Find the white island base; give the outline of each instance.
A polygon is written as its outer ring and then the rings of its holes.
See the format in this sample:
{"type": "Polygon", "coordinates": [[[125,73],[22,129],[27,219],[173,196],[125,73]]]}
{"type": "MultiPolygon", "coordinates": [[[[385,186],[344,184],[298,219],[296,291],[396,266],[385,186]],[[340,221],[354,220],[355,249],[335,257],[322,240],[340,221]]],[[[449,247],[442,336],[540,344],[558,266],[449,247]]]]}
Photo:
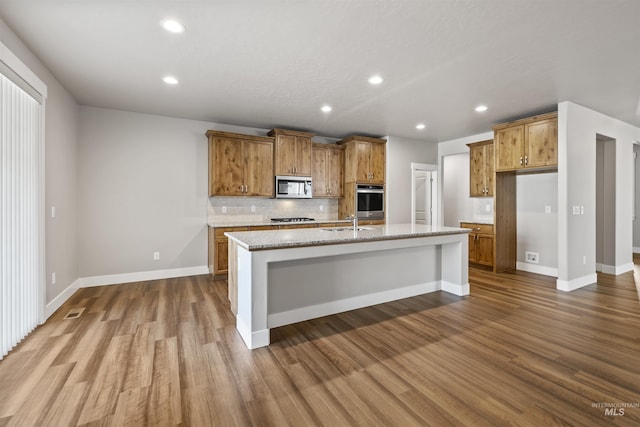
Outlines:
{"type": "MultiPolygon", "coordinates": [[[[382,240],[369,239],[361,232],[348,231],[343,243],[329,244],[322,242],[319,246],[269,247],[262,246],[257,249],[251,248],[251,232],[229,233],[229,287],[237,286],[237,302],[236,327],[248,348],[253,349],[270,345],[270,328],[440,290],[461,296],[469,294],[468,273],[468,237],[466,232],[455,231],[450,234],[440,232],[425,236],[393,238],[386,235],[382,240]]],[[[334,233],[330,231],[290,230],[286,236],[289,240],[293,234],[300,233],[304,239],[310,233],[334,233]]]]}

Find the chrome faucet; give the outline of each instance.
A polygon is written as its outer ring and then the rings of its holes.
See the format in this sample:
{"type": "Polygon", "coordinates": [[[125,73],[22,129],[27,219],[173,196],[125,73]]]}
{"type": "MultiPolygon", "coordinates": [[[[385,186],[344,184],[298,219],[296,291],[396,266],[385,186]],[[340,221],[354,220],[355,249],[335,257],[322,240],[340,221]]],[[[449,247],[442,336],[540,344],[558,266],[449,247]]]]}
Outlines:
{"type": "Polygon", "coordinates": [[[348,216],[344,219],[350,220],[352,221],[353,229],[353,230],[355,233],[358,229],[358,219],[356,215],[354,214],[355,215],[348,216]]]}

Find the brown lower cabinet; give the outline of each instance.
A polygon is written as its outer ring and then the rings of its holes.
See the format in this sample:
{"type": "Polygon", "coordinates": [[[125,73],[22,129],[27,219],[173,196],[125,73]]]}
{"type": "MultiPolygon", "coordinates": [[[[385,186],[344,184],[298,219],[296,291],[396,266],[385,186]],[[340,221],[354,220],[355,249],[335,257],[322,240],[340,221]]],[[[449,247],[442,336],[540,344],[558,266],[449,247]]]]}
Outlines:
{"type": "Polygon", "coordinates": [[[224,227],[209,227],[208,244],[208,263],[210,275],[218,276],[224,276],[228,274],[228,239],[223,233],[230,232],[270,230],[304,228],[331,227],[343,226],[347,223],[339,222],[326,222],[322,223],[315,223],[307,224],[303,223],[297,224],[271,225],[240,226],[224,227]]]}
{"type": "Polygon", "coordinates": [[[492,268],[494,263],[494,232],[493,225],[489,224],[483,224],[464,222],[460,223],[461,228],[467,228],[471,230],[469,234],[469,254],[468,258],[470,263],[476,264],[492,268]]]}

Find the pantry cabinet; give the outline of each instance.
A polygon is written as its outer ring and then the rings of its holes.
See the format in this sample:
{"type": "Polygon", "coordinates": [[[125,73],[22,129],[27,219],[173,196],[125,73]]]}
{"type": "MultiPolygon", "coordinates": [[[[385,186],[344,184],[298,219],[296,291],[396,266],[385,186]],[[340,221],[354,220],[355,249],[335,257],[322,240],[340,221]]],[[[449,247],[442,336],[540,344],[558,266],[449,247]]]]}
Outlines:
{"type": "Polygon", "coordinates": [[[274,142],[273,138],[209,130],[206,134],[209,139],[209,196],[254,196],[273,197],[274,189],[273,156],[274,142]]]}
{"type": "Polygon", "coordinates": [[[492,197],[494,193],[494,151],[493,140],[489,140],[476,143],[467,144],[470,149],[470,197],[492,197]]]}
{"type": "Polygon", "coordinates": [[[267,135],[275,138],[274,165],[275,175],[294,176],[311,176],[312,141],[311,140],[314,134],[310,133],[276,128],[271,130],[267,135]]]}
{"type": "Polygon", "coordinates": [[[344,188],[343,184],[344,154],[344,146],[340,146],[335,144],[324,144],[314,143],[312,146],[312,164],[313,198],[339,198],[343,196],[344,188]]]}
{"type": "Polygon", "coordinates": [[[468,237],[469,241],[469,262],[472,263],[492,268],[494,264],[494,240],[493,225],[489,224],[481,224],[477,223],[461,222],[460,224],[461,228],[466,228],[471,230],[468,237]]]}
{"type": "Polygon", "coordinates": [[[336,144],[345,146],[345,182],[383,184],[385,183],[386,147],[386,140],[361,136],[354,136],[341,140],[336,144]]]}
{"type": "Polygon", "coordinates": [[[557,112],[553,112],[494,126],[495,156],[495,166],[496,172],[551,168],[557,167],[557,135],[558,131],[557,118],[557,112]]]}

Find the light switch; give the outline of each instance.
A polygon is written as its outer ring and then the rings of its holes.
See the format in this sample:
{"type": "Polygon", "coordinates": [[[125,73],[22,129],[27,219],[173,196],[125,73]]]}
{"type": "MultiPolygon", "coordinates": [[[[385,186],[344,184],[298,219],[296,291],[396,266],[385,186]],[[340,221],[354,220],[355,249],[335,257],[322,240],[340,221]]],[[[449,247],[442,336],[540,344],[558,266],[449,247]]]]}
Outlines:
{"type": "Polygon", "coordinates": [[[55,218],[56,216],[56,210],[55,206],[52,206],[51,209],[51,218],[55,218]]]}
{"type": "Polygon", "coordinates": [[[549,205],[545,206],[545,213],[551,213],[551,206],[547,206],[549,205]]]}

